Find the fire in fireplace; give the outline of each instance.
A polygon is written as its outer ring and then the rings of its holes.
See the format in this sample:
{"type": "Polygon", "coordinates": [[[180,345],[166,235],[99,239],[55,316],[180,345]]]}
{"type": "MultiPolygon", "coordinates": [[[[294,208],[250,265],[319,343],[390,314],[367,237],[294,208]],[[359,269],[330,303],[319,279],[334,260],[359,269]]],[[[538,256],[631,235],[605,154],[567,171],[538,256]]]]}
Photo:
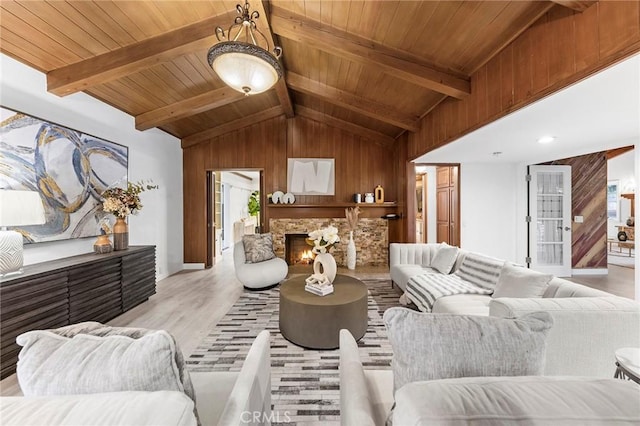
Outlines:
{"type": "Polygon", "coordinates": [[[291,234],[287,233],[285,236],[285,259],[288,265],[299,265],[312,264],[314,257],[310,247],[306,242],[307,234],[291,234]]]}

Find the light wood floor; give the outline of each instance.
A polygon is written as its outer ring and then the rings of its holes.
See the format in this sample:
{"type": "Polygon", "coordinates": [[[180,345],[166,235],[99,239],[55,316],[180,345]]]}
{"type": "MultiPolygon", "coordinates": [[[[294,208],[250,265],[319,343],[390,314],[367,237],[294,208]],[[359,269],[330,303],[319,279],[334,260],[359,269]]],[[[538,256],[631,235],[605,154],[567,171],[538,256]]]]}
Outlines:
{"type": "MultiPolygon", "coordinates": [[[[227,312],[245,290],[235,277],[231,251],[227,250],[213,268],[206,270],[182,271],[157,283],[157,294],[144,303],[109,322],[112,326],[127,326],[169,330],[175,337],[186,357],[191,354],[199,343],[227,312]]],[[[634,298],[634,269],[626,268],[610,265],[608,276],[580,276],[570,280],[626,297],[634,298]]],[[[388,267],[359,267],[355,272],[340,268],[339,273],[355,276],[359,278],[372,278],[389,279],[388,267]]],[[[8,396],[21,394],[14,374],[0,381],[0,395],[8,396]]],[[[307,273],[303,270],[292,269],[291,273],[307,273]]]]}

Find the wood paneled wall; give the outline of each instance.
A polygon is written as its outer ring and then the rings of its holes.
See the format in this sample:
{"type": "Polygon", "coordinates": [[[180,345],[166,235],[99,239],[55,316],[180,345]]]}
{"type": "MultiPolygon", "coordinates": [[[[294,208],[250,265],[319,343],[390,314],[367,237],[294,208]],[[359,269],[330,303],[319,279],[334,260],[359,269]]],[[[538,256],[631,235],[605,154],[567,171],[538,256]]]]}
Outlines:
{"type": "Polygon", "coordinates": [[[408,159],[414,159],[428,152],[505,115],[586,77],[640,50],[640,1],[601,1],[580,13],[561,7],[555,7],[492,59],[471,75],[471,95],[463,100],[448,98],[422,119],[420,132],[409,134],[408,159]]]}
{"type": "Polygon", "coordinates": [[[607,174],[607,156],[605,151],[591,154],[553,161],[547,164],[556,165],[568,165],[572,167],[572,217],[579,215],[584,217],[584,223],[572,223],[572,265],[573,269],[590,268],[607,268],[607,206],[606,202],[607,174]]]}
{"type": "MultiPolygon", "coordinates": [[[[292,119],[280,117],[257,123],[183,150],[184,208],[184,263],[205,263],[206,254],[206,170],[243,169],[261,169],[264,173],[264,192],[269,193],[279,190],[287,191],[287,158],[335,158],[335,196],[296,196],[296,204],[319,205],[318,210],[326,214],[326,205],[351,202],[354,192],[372,192],[379,183],[385,190],[385,200],[398,201],[398,209],[402,210],[404,195],[402,191],[403,180],[400,175],[398,155],[407,158],[404,148],[397,150],[386,144],[364,138],[313,120],[298,116],[292,119]]],[[[398,241],[402,234],[400,221],[390,221],[390,241],[398,241]]],[[[262,221],[266,230],[272,208],[265,206],[262,221]]],[[[374,215],[380,216],[378,209],[362,209],[362,216],[374,215]]],[[[335,217],[344,217],[344,207],[335,207],[335,217]]],[[[280,218],[284,207],[279,207],[277,213],[280,218]]]]}

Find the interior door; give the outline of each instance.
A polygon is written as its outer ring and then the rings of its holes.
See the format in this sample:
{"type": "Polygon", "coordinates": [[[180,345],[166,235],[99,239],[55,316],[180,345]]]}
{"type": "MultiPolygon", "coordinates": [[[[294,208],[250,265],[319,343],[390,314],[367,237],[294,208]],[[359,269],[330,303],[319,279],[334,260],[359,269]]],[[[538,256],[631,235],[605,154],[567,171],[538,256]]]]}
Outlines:
{"type": "Polygon", "coordinates": [[[536,270],[562,277],[571,276],[572,264],[571,199],[571,166],[530,166],[529,204],[530,228],[529,237],[531,267],[536,270]]]}

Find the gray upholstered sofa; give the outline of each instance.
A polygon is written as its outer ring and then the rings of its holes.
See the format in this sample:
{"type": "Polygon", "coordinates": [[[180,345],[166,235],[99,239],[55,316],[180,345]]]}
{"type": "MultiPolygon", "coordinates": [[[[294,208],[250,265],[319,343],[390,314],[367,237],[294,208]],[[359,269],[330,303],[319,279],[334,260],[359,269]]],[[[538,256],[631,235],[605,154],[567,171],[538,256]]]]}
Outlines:
{"type": "MultiPolygon", "coordinates": [[[[193,401],[181,391],[127,391],[72,395],[63,395],[28,397],[0,397],[0,416],[3,425],[27,425],[85,424],[100,425],[127,424],[146,425],[196,425],[193,401]]],[[[271,417],[271,380],[269,331],[262,331],[251,346],[240,372],[194,372],[190,374],[196,397],[196,406],[200,422],[203,426],[256,425],[269,424],[271,417]]]]}

